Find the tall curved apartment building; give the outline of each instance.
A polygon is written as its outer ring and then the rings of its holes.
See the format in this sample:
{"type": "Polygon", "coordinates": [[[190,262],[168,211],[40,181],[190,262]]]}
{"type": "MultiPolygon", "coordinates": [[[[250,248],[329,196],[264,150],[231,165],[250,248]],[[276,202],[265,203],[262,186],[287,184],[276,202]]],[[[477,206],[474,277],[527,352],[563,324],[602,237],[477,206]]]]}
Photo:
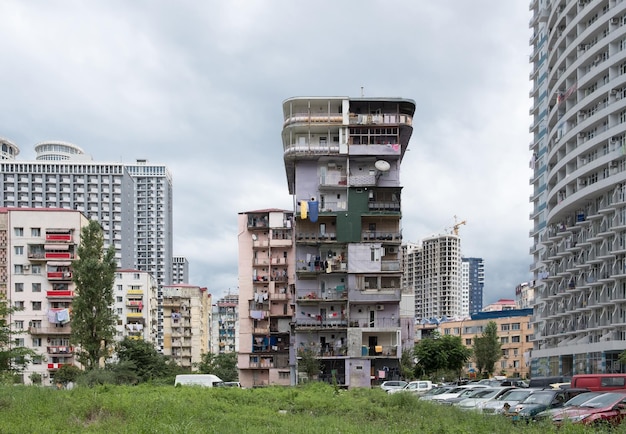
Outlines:
{"type": "Polygon", "coordinates": [[[532,267],[536,289],[533,323],[534,331],[531,376],[621,371],[618,356],[626,347],[626,5],[622,0],[558,1],[535,0],[530,2],[532,34],[531,38],[532,122],[532,196],[532,267]]]}

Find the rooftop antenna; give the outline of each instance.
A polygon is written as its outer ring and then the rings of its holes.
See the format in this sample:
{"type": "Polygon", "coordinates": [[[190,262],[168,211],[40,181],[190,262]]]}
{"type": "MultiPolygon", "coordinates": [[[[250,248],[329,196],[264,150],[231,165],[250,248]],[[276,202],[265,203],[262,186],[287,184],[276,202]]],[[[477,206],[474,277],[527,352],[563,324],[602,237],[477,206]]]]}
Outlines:
{"type": "Polygon", "coordinates": [[[361,86],[361,97],[364,97],[364,88],[365,87],[361,86]]]}

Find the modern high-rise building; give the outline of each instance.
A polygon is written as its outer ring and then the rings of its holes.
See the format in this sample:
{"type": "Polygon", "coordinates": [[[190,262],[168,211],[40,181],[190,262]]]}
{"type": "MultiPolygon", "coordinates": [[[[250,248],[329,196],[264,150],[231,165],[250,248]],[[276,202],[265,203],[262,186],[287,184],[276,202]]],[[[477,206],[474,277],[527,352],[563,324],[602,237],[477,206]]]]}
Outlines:
{"type": "Polygon", "coordinates": [[[465,316],[480,312],[483,307],[484,271],[484,260],[481,258],[470,258],[462,257],[462,283],[463,301],[467,300],[467,305],[463,304],[463,315],[465,316]]]}
{"type": "Polygon", "coordinates": [[[186,257],[176,256],[172,260],[172,284],[184,283],[188,283],[189,273],[189,263],[186,257]]]}
{"type": "MultiPolygon", "coordinates": [[[[102,225],[106,247],[114,245],[119,268],[134,269],[151,273],[159,285],[170,284],[172,273],[172,178],[166,166],[150,164],[143,159],[132,164],[95,162],[77,146],[66,142],[50,141],[36,144],[36,161],[0,160],[0,206],[27,208],[62,208],[82,211],[89,219],[95,219],[102,225]]],[[[16,155],[19,151],[15,146],[4,140],[1,145],[6,146],[9,154],[16,155]]],[[[164,341],[159,336],[156,343],[161,350],[164,341]]]]}
{"type": "Polygon", "coordinates": [[[9,305],[18,309],[5,318],[12,331],[9,344],[28,348],[39,354],[24,368],[23,381],[28,384],[33,380],[33,374],[38,375],[44,385],[54,384],[53,377],[57,370],[63,365],[75,365],[74,348],[70,344],[72,317],[71,308],[75,290],[71,266],[80,243],[81,229],[89,223],[84,215],[77,211],[54,208],[40,209],[0,208],[0,296],[7,299],[9,305]]]}
{"type": "Polygon", "coordinates": [[[308,351],[321,361],[322,367],[317,379],[350,387],[367,387],[398,376],[402,345],[401,331],[414,325],[412,318],[403,318],[408,324],[401,326],[400,308],[402,281],[400,254],[402,239],[400,165],[413,131],[412,122],[415,109],[415,101],[399,98],[297,97],[283,102],[283,126],[282,137],[288,189],[294,200],[295,262],[295,310],[293,320],[292,348],[290,365],[296,368],[300,357],[308,351]]]}
{"type": "Polygon", "coordinates": [[[417,249],[413,250],[414,259],[409,262],[414,264],[415,306],[415,319],[420,322],[444,318],[453,318],[463,316],[462,303],[462,274],[461,240],[458,235],[450,234],[441,234],[425,238],[417,249]]]}
{"type": "Polygon", "coordinates": [[[531,92],[532,140],[530,144],[532,175],[531,211],[532,267],[535,291],[534,321],[534,341],[532,375],[571,375],[581,373],[612,372],[623,369],[617,358],[626,348],[626,23],[626,2],[611,0],[550,1],[534,0],[530,2],[531,12],[531,92]]]}
{"type": "MultiPolygon", "coordinates": [[[[238,268],[239,288],[239,345],[238,358],[239,380],[244,387],[251,387],[271,385],[292,385],[293,367],[290,363],[290,350],[293,346],[291,335],[291,324],[294,312],[293,303],[295,266],[293,248],[293,212],[277,209],[266,209],[240,213],[238,217],[238,238],[239,260],[238,268]]],[[[233,314],[224,306],[225,320],[233,314]]],[[[223,334],[228,335],[226,327],[223,334]]]]}

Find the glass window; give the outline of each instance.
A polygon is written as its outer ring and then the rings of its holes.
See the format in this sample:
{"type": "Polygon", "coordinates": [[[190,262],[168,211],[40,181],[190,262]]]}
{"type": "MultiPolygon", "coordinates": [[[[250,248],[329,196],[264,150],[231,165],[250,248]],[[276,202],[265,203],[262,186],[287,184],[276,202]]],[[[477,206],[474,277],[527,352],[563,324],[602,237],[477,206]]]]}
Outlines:
{"type": "Polygon", "coordinates": [[[34,237],[40,237],[41,235],[41,229],[39,228],[31,228],[31,236],[34,237]]]}
{"type": "Polygon", "coordinates": [[[38,283],[32,283],[32,292],[41,292],[41,283],[37,282],[38,283]]]}
{"type": "Polygon", "coordinates": [[[17,237],[22,237],[24,233],[24,231],[22,227],[15,227],[14,230],[14,235],[17,237]]]}
{"type": "Polygon", "coordinates": [[[22,283],[15,283],[14,288],[16,293],[17,292],[23,292],[24,290],[24,284],[22,283]]]}

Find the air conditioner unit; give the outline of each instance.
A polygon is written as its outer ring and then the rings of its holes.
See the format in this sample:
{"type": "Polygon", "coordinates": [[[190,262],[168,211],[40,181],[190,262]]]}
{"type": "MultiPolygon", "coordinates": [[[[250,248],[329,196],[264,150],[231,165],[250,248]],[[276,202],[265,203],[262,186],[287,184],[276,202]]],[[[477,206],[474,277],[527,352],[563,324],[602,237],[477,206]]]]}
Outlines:
{"type": "Polygon", "coordinates": [[[396,247],[389,247],[385,250],[390,254],[394,254],[398,253],[398,248],[396,247]]]}
{"type": "Polygon", "coordinates": [[[337,167],[336,164],[337,163],[328,163],[327,167],[330,169],[335,169],[337,167]]]}
{"type": "Polygon", "coordinates": [[[587,186],[587,181],[584,179],[579,179],[579,185],[585,186],[586,184],[587,186]]]}
{"type": "Polygon", "coordinates": [[[614,19],[613,17],[610,21],[611,24],[615,24],[616,25],[620,23],[620,18],[616,17],[614,19]]]}
{"type": "Polygon", "coordinates": [[[383,309],[384,311],[384,305],[380,304],[376,305],[376,310],[382,311],[383,309]]]}
{"type": "Polygon", "coordinates": [[[30,265],[28,264],[24,265],[23,266],[23,270],[28,270],[30,269],[30,265]]]}

